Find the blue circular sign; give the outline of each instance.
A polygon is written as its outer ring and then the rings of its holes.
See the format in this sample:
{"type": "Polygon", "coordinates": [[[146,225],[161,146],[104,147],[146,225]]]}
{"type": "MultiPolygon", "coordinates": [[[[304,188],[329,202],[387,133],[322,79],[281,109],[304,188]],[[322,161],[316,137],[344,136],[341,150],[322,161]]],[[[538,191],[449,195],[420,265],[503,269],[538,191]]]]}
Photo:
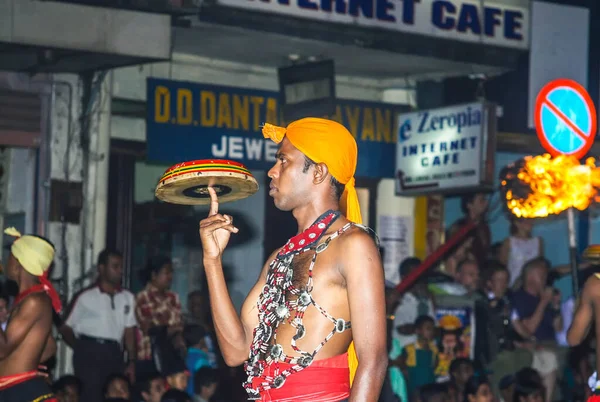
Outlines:
{"type": "Polygon", "coordinates": [[[585,155],[594,142],[596,131],[596,111],[589,95],[582,86],[571,80],[556,80],[545,86],[539,94],[536,102],[535,115],[536,130],[543,147],[554,156],[562,154],[575,156],[579,158],[585,155]]]}

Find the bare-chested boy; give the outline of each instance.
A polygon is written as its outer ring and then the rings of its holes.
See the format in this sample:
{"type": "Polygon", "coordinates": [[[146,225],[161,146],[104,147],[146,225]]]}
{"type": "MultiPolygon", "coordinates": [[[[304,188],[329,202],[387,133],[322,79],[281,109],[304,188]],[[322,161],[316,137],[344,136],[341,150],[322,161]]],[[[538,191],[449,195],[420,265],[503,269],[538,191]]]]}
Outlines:
{"type": "Polygon", "coordinates": [[[6,270],[7,277],[15,281],[19,287],[19,293],[15,300],[6,329],[0,332],[0,402],[34,401],[39,402],[56,400],[44,378],[38,374],[39,363],[49,358],[57,348],[51,333],[53,315],[52,310],[60,311],[61,305],[57,294],[45,276],[54,258],[54,247],[43,238],[32,235],[22,236],[12,228],[5,230],[6,234],[17,237],[12,246],[6,270]]]}

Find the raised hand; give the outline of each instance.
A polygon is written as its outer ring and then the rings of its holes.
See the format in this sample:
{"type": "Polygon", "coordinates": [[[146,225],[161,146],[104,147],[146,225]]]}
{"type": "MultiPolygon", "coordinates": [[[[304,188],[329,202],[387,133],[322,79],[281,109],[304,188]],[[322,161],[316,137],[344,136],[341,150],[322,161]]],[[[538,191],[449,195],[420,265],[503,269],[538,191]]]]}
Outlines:
{"type": "Polygon", "coordinates": [[[229,241],[231,233],[237,233],[238,229],[233,224],[233,218],[228,215],[223,215],[218,213],[219,204],[217,195],[214,189],[210,187],[208,189],[211,199],[209,214],[207,218],[202,220],[199,225],[199,231],[203,249],[204,258],[211,258],[215,259],[220,258],[229,241]]]}

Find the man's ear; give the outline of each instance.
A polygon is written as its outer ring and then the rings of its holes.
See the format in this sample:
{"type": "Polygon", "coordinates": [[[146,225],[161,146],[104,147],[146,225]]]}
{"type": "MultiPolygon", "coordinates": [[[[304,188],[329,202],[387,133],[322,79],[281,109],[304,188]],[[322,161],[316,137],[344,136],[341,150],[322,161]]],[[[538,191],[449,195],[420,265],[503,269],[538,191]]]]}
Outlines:
{"type": "Polygon", "coordinates": [[[318,163],[314,165],[313,173],[314,171],[314,176],[313,183],[316,184],[320,184],[325,181],[329,173],[328,168],[324,163],[318,163]]]}

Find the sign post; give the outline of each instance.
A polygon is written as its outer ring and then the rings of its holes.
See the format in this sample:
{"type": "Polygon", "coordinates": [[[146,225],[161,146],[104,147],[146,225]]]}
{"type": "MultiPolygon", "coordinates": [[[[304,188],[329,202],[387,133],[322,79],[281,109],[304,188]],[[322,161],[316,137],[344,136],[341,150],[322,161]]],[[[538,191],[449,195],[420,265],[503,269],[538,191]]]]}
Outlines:
{"type": "MultiPolygon", "coordinates": [[[[552,156],[565,155],[570,155],[580,159],[587,153],[593,144],[596,135],[597,123],[597,115],[593,102],[584,87],[574,81],[566,79],[557,79],[545,85],[537,96],[534,112],[535,126],[538,137],[542,145],[552,156]]],[[[574,211],[572,207],[567,210],[569,238],[570,261],[574,296],[578,294],[577,253],[575,231],[574,211]]]]}

